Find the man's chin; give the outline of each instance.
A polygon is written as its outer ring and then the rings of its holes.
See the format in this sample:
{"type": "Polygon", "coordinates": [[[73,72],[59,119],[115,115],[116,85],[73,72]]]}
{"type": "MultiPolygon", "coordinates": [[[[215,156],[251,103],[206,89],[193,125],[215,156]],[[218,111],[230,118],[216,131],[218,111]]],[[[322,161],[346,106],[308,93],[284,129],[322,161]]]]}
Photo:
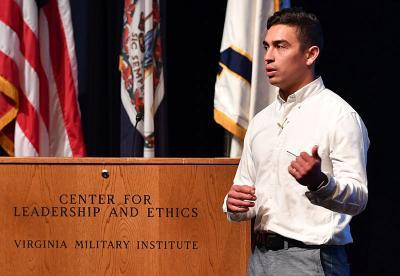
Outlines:
{"type": "Polygon", "coordinates": [[[279,84],[279,82],[276,77],[272,76],[273,77],[268,77],[268,79],[271,85],[278,86],[279,84]]]}

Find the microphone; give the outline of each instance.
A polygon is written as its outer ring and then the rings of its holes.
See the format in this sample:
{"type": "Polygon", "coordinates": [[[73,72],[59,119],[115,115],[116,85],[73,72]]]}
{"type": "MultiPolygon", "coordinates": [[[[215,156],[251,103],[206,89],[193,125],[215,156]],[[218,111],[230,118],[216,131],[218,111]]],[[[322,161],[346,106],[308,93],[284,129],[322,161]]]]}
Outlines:
{"type": "Polygon", "coordinates": [[[143,119],[144,115],[142,111],[138,111],[140,112],[137,112],[136,116],[136,120],[134,128],[135,132],[134,132],[132,152],[133,152],[133,156],[135,156],[135,150],[136,136],[138,131],[137,130],[137,124],[143,119]]]}
{"type": "Polygon", "coordinates": [[[143,112],[139,111],[136,115],[136,116],[135,131],[137,127],[137,125],[143,118],[143,112]]]}

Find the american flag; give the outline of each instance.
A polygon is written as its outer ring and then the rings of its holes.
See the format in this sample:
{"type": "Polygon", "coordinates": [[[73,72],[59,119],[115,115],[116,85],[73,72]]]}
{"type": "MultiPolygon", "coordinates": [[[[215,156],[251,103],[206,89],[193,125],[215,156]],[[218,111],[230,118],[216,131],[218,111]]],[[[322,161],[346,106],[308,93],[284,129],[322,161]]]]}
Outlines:
{"type": "Polygon", "coordinates": [[[0,144],[10,156],[85,156],[85,148],[81,126],[80,113],[77,98],[78,89],[77,84],[77,69],[69,0],[50,0],[46,1],[24,0],[0,0],[0,144]]]}

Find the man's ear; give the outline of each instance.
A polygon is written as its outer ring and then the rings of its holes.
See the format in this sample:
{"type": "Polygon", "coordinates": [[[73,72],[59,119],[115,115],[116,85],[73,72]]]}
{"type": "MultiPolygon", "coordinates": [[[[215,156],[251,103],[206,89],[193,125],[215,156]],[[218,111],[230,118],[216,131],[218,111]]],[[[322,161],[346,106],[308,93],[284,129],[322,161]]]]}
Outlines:
{"type": "Polygon", "coordinates": [[[306,52],[306,64],[309,66],[314,65],[319,55],[320,51],[319,47],[317,46],[311,46],[306,52]]]}

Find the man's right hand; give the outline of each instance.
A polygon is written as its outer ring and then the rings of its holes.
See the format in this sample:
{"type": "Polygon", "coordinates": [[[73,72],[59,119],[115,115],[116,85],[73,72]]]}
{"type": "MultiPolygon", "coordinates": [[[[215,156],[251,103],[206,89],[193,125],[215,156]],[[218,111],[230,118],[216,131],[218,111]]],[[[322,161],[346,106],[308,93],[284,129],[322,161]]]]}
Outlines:
{"type": "Polygon", "coordinates": [[[255,205],[254,201],[256,200],[255,191],[255,187],[253,186],[241,185],[233,185],[228,193],[227,200],[227,208],[229,212],[237,213],[238,212],[247,212],[249,209],[249,207],[253,207],[255,205]]]}

